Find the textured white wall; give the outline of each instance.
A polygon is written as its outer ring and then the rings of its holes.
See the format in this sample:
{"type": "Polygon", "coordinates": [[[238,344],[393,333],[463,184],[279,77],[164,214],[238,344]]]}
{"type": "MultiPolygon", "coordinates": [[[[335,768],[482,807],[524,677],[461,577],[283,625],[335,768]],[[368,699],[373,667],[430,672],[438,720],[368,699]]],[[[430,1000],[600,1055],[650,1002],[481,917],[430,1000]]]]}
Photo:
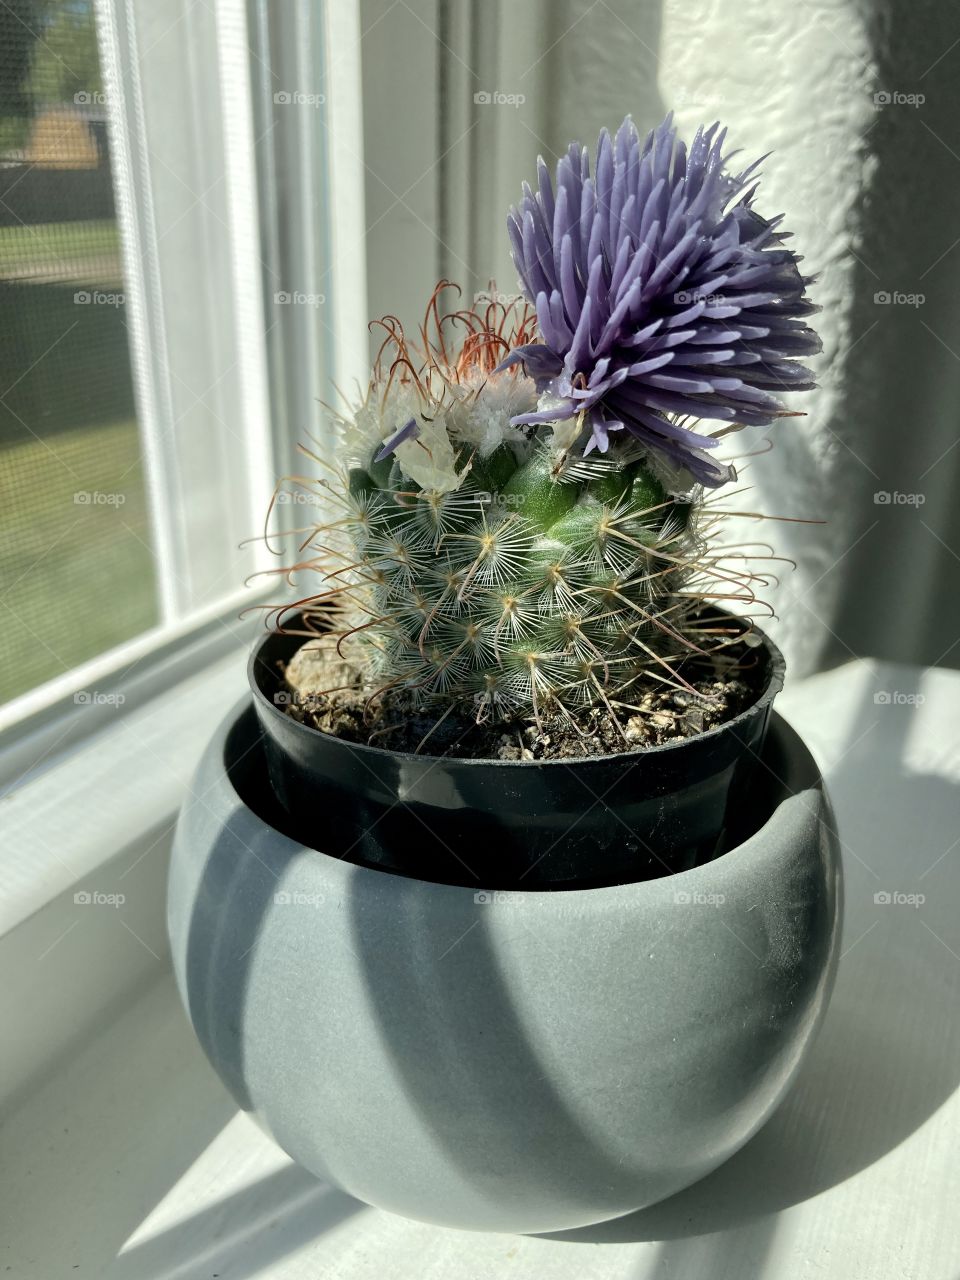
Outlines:
{"type": "Polygon", "coordinates": [[[765,165],[757,208],[768,216],[782,212],[806,267],[820,277],[810,294],[824,310],[812,322],[823,337],[824,353],[815,364],[821,384],[815,393],[787,399],[809,416],[785,420],[763,431],[745,431],[734,439],[734,447],[747,452],[769,439],[773,450],[740,467],[742,479],[753,486],[746,505],[773,514],[829,520],[825,525],[739,523],[744,538],[763,537],[798,564],[776,592],[765,592],[780,616],[773,629],[786,650],[793,671],[814,667],[825,649],[843,576],[835,566],[853,537],[852,511],[839,495],[854,488],[856,463],[848,431],[837,428],[843,412],[846,354],[859,336],[854,315],[857,244],[870,171],[874,166],[867,138],[877,119],[872,99],[874,79],[869,42],[854,4],[787,6],[739,1],[735,3],[666,4],[658,74],[665,98],[686,133],[702,120],[720,118],[729,129],[730,142],[750,158],[773,151],[765,165]]]}
{"type": "Polygon", "coordinates": [[[811,269],[821,276],[812,293],[824,310],[815,322],[824,339],[819,391],[803,399],[809,416],[772,427],[773,452],[754,462],[750,474],[766,509],[827,519],[823,528],[781,524],[774,536],[799,565],[776,597],[780,635],[797,671],[857,653],[928,662],[958,662],[960,538],[955,492],[960,475],[960,356],[960,305],[956,285],[960,263],[960,141],[958,107],[960,12],[947,2],[762,4],[757,2],[666,4],[659,76],[666,101],[679,95],[677,119],[692,127],[702,113],[682,101],[683,92],[718,95],[710,110],[729,125],[732,138],[751,155],[775,149],[765,168],[761,209],[785,213],[811,269]],[[875,303],[876,293],[925,294],[923,305],[875,303]],[[918,494],[924,505],[875,503],[875,493],[918,494]],[[925,96],[923,104],[874,104],[877,93],[925,96]]]}
{"type": "MultiPolygon", "coordinates": [[[[425,293],[436,276],[447,273],[473,291],[494,274],[505,291],[515,287],[502,220],[541,152],[551,162],[572,137],[593,144],[601,126],[614,127],[629,111],[643,128],[673,108],[685,134],[718,117],[728,126],[730,143],[751,158],[771,150],[757,207],[768,216],[783,211],[808,268],[820,277],[811,294],[824,310],[815,322],[824,339],[817,392],[796,399],[808,416],[735,437],[737,449],[775,446],[742,472],[754,487],[750,504],[774,514],[826,521],[821,525],[777,523],[743,530],[772,542],[798,565],[768,597],[779,615],[772,629],[784,646],[794,675],[858,655],[960,665],[960,447],[960,156],[960,9],[953,0],[806,0],[595,0],[410,0],[411,8],[370,0],[366,21],[416,27],[417,38],[435,42],[435,80],[411,79],[399,65],[377,91],[433,96],[437,133],[424,144],[435,165],[413,192],[437,185],[438,211],[429,231],[418,223],[423,259],[404,258],[395,289],[385,266],[376,301],[412,316],[420,307],[398,284],[416,277],[425,293]],[[477,88],[524,95],[521,107],[474,105],[477,88]],[[874,105],[877,93],[925,96],[922,105],[874,105]],[[874,302],[880,293],[924,294],[923,305],[874,302]],[[878,491],[920,496],[912,502],[875,503],[878,491]]],[[[373,137],[368,127],[369,162],[404,145],[382,114],[373,137]]],[[[386,263],[393,231],[387,215],[370,237],[386,263]]]]}

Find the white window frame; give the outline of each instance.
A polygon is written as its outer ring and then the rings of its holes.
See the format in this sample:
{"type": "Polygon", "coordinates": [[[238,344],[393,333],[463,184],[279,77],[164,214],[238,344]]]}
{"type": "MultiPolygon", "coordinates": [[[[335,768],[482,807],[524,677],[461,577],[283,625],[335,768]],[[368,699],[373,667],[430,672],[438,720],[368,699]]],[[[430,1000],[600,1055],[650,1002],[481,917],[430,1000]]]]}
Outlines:
{"type": "MultiPolygon", "coordinates": [[[[0,877],[0,966],[8,976],[0,1004],[17,1046],[0,1072],[0,1107],[25,1094],[38,1074],[93,1032],[124,1001],[167,966],[163,889],[174,824],[198,759],[216,723],[245,692],[245,652],[260,622],[236,623],[237,610],[258,598],[250,592],[229,597],[149,632],[28,696],[30,703],[0,739],[0,786],[7,781],[0,877]],[[124,912],[83,916],[75,894],[93,889],[122,892],[124,912]],[[77,687],[123,696],[124,703],[73,703],[77,687]]],[[[265,336],[266,355],[244,348],[250,360],[261,362],[251,381],[259,399],[267,378],[272,453],[261,476],[250,476],[251,504],[290,466],[294,444],[308,427],[315,433],[323,422],[312,392],[366,380],[367,360],[359,0],[283,0],[282,30],[276,27],[278,5],[265,0],[204,0],[200,6],[216,19],[206,49],[223,82],[249,94],[249,109],[236,117],[231,145],[244,150],[247,125],[271,127],[270,146],[257,149],[256,181],[266,252],[260,253],[267,282],[278,267],[281,288],[314,289],[327,295],[324,322],[331,341],[313,350],[290,308],[265,336]],[[262,91],[278,77],[296,74],[298,64],[327,98],[321,121],[287,110],[262,91]],[[291,155],[299,158],[291,171],[281,171],[291,155]]],[[[232,228],[235,255],[256,251],[249,209],[232,228]]],[[[239,280],[255,299],[261,287],[248,265],[232,262],[227,284],[235,298],[239,280]]],[[[126,23],[156,0],[97,0],[126,23]]],[[[249,154],[241,163],[236,182],[248,193],[252,167],[249,154]]],[[[149,47],[139,51],[143,79],[153,74],[149,47]]],[[[179,460],[173,456],[159,484],[174,484],[179,460]]],[[[292,86],[309,94],[310,79],[292,86]]]]}
{"type": "Polygon", "coordinates": [[[239,613],[279,594],[276,581],[260,579],[244,589],[242,580],[276,564],[255,540],[236,552],[233,547],[259,533],[277,477],[293,469],[296,441],[322,427],[321,401],[363,379],[367,357],[359,0],[290,0],[281,7],[264,0],[179,0],[160,6],[153,0],[95,0],[109,122],[136,397],[145,461],[160,610],[159,625],[0,706],[0,790],[25,784],[95,732],[254,637],[259,620],[239,613]],[[205,192],[195,127],[201,118],[210,164],[222,154],[224,180],[205,192]],[[323,294],[326,303],[312,310],[274,304],[274,293],[323,294]],[[323,100],[316,108],[272,101],[284,87],[323,100]],[[227,522],[228,532],[218,547],[206,536],[211,520],[227,522]],[[220,373],[210,391],[198,376],[207,366],[220,373]],[[176,148],[199,180],[184,179],[176,148]],[[190,290],[200,260],[202,288],[190,290]],[[198,471],[212,480],[200,491],[198,471]]]}

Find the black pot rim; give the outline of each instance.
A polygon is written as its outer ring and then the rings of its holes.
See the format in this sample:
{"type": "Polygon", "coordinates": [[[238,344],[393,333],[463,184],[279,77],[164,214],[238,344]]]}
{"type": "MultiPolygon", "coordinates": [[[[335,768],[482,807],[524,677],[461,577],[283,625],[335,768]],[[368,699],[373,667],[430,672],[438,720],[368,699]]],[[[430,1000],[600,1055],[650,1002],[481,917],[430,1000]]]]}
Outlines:
{"type": "MultiPolygon", "coordinates": [[[[462,766],[485,767],[495,766],[508,769],[598,764],[622,757],[659,755],[684,748],[730,731],[771,704],[784,685],[786,663],[782,652],[761,627],[752,622],[752,631],[759,636],[768,659],[767,681],[758,697],[732,719],[685,738],[629,751],[543,760],[502,760],[485,757],[438,756],[426,753],[414,753],[350,742],[351,750],[377,758],[389,757],[419,763],[443,762],[449,764],[453,761],[462,766]]],[[[294,723],[300,732],[334,742],[345,741],[334,735],[292,719],[265,694],[258,677],[261,651],[279,633],[271,630],[258,640],[252,648],[247,665],[248,682],[255,700],[272,715],[294,723]]],[[[722,610],[715,610],[721,616],[741,621],[737,616],[722,610]]]]}
{"type": "MultiPolygon", "coordinates": [[[[347,865],[357,870],[453,892],[475,893],[478,886],[449,882],[377,863],[345,859],[306,842],[299,836],[291,833],[258,810],[232,773],[225,750],[230,735],[246,712],[256,716],[248,694],[235,705],[221,723],[207,749],[219,748],[219,760],[230,792],[256,822],[268,828],[292,849],[307,851],[340,866],[347,865]]],[[[548,900],[558,894],[616,895],[626,888],[656,892],[656,886],[681,879],[702,876],[705,869],[730,864],[747,844],[763,849],[762,837],[774,820],[779,806],[777,802],[748,836],[706,863],[669,872],[662,876],[605,884],[538,885],[534,887],[512,887],[504,891],[485,883],[487,892],[503,892],[528,900],[541,899],[548,900]]],[[[812,790],[826,796],[824,777],[805,740],[789,721],[772,710],[771,738],[787,747],[796,768],[783,770],[784,798],[812,790]]],[[[827,800],[827,813],[833,813],[827,800]]]]}

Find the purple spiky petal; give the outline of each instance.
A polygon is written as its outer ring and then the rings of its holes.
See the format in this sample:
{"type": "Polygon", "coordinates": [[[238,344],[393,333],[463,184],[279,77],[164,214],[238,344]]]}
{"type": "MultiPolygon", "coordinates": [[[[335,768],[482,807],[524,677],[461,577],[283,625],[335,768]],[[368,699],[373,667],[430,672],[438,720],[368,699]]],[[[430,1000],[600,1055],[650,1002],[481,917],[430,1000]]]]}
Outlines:
{"type": "Polygon", "coordinates": [[[688,429],[685,419],[715,420],[731,425],[766,425],[787,412],[779,394],[813,387],[812,373],[797,359],[821,351],[820,339],[803,321],[813,311],[796,254],[785,248],[779,217],[767,222],[751,206],[759,160],[733,176],[726,171],[722,154],[725,133],[718,124],[698,130],[688,151],[668,118],[642,142],[629,116],[612,139],[606,129],[600,135],[593,178],[587,150],[574,142],[556,166],[556,192],[542,160],[536,193],[525,184],[522,200],[507,218],[513,256],[525,294],[536,307],[541,342],[518,347],[500,367],[521,363],[549,400],[543,410],[513,419],[516,424],[550,423],[580,415],[587,437],[584,450],[608,450],[610,432],[625,432],[713,488],[734,477],[733,468],[709,456],[720,441],[688,429]]]}
{"type": "Polygon", "coordinates": [[[374,462],[379,462],[393,454],[398,446],[408,440],[417,439],[420,433],[415,416],[411,418],[389,437],[375,456],[374,462]]]}

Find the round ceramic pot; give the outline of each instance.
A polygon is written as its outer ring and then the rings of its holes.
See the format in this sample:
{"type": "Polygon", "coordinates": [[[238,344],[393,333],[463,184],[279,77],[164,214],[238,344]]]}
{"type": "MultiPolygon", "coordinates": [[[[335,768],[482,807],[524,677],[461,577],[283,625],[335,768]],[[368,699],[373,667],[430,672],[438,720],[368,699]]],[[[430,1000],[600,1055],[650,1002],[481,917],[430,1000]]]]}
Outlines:
{"type": "Polygon", "coordinates": [[[177,830],[170,879],[168,914],[174,964],[184,1005],[208,1057],[234,1096],[302,1166],[371,1205],[426,1221],[463,1228],[534,1233],[568,1229],[621,1215],[665,1198],[711,1171],[744,1144],[768,1118],[792,1082],[826,1008],[837,959],[841,917],[841,873],[830,809],[818,771],[799,737],[774,715],[752,804],[755,828],[740,844],[705,865],[663,878],[590,889],[509,891],[427,882],[326,855],[284,834],[285,814],[269,787],[255,713],[247,701],[217,731],[199,767],[177,830]]]}

